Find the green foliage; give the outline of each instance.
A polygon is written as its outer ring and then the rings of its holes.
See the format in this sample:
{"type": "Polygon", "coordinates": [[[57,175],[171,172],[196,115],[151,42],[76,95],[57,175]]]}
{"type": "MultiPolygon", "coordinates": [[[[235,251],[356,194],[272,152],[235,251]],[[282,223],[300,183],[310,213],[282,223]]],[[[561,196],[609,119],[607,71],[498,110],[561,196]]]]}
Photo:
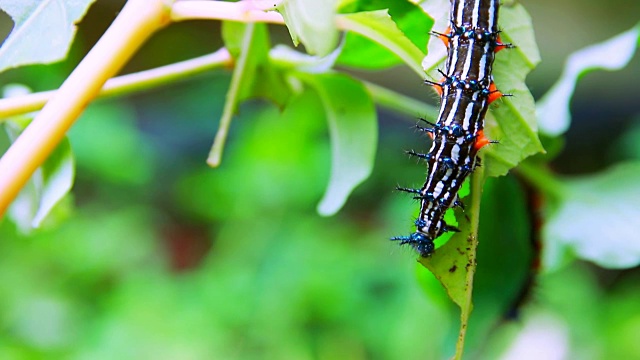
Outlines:
{"type": "MultiPolygon", "coordinates": [[[[467,332],[467,354],[497,358],[506,353],[520,330],[501,325],[530,285],[541,233],[544,273],[535,292],[538,304],[525,308],[523,333],[543,321],[574,355],[582,353],[577,344],[588,344],[605,358],[633,358],[640,353],[633,335],[640,323],[634,307],[640,294],[628,281],[604,294],[579,259],[607,268],[631,268],[640,262],[637,240],[638,158],[589,176],[562,178],[549,173],[546,163],[562,150],[562,134],[569,125],[568,104],[580,76],[595,68],[618,69],[628,64],[638,44],[637,27],[608,42],[573,54],[561,79],[538,106],[548,155],[531,157],[544,151],[537,134],[536,105],[524,79],[540,60],[529,17],[523,7],[512,2],[501,7],[501,39],[518,47],[497,54],[494,76],[499,90],[515,96],[495,102],[487,117],[487,136],[500,142],[482,151],[483,169],[465,203],[473,205],[446,215],[463,231],[438,240],[438,252],[414,269],[410,251],[381,240],[409,228],[410,202],[388,191],[395,183],[422,176],[424,169],[398,159],[407,137],[406,126],[391,126],[385,113],[379,126],[376,105],[404,114],[433,116],[434,108],[343,70],[381,70],[402,64],[412,69],[418,84],[442,62],[443,51],[426,52],[436,13],[448,11],[449,1],[430,5],[430,15],[414,2],[366,0],[320,1],[284,0],[279,6],[294,44],[302,43],[309,55],[282,44],[274,47],[266,24],[222,21],[221,36],[233,70],[230,77],[217,75],[184,84],[185,88],[145,94],[132,105],[117,100],[92,105],[15,203],[7,220],[0,222],[0,300],[0,357],[143,358],[368,358],[427,359],[451,356],[458,335],[456,310],[447,297],[462,308],[462,326],[467,332]],[[209,164],[220,167],[212,171],[193,159],[202,155],[214,129],[206,115],[222,113],[209,164]],[[68,195],[74,176],[73,148],[79,171],[76,194],[68,195]],[[46,225],[27,236],[26,231],[41,224],[48,213],[46,225]],[[539,214],[547,220],[540,233],[539,214]],[[153,118],[139,126],[135,118],[153,118]]],[[[25,41],[26,35],[58,20],[45,0],[38,9],[0,0],[0,5],[16,22],[16,28],[1,50],[1,69],[33,62],[46,63],[67,52],[74,26],[91,2],[65,4],[68,16],[55,51],[35,51],[43,38],[25,41]]],[[[0,137],[0,149],[5,150],[30,120],[29,116],[0,121],[10,137],[0,137]]],[[[629,134],[624,154],[638,154],[637,140],[629,134]]]]}

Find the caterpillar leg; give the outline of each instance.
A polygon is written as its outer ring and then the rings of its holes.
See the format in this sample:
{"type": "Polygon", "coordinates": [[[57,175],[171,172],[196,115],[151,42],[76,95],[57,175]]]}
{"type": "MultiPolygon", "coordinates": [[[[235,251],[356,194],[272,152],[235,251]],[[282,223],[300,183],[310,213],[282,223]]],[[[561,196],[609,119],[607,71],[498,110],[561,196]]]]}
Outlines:
{"type": "Polygon", "coordinates": [[[498,36],[495,43],[495,47],[494,52],[498,53],[497,52],[503,49],[508,48],[508,49],[515,48],[515,45],[514,45],[510,43],[503,43],[500,37],[501,36],[498,36]]]}
{"type": "Polygon", "coordinates": [[[392,237],[391,240],[396,241],[400,241],[400,245],[408,244],[412,246],[422,257],[427,257],[431,255],[435,250],[435,246],[432,239],[423,234],[419,232],[416,232],[408,236],[402,236],[392,237]]]}
{"type": "Polygon", "coordinates": [[[488,98],[488,102],[491,104],[492,103],[496,100],[502,97],[508,97],[513,95],[511,94],[505,94],[498,90],[494,82],[492,81],[489,87],[487,94],[488,98]]]}
{"type": "Polygon", "coordinates": [[[410,150],[406,151],[406,154],[426,160],[430,160],[431,158],[431,154],[428,154],[418,153],[413,150],[410,150]]]}

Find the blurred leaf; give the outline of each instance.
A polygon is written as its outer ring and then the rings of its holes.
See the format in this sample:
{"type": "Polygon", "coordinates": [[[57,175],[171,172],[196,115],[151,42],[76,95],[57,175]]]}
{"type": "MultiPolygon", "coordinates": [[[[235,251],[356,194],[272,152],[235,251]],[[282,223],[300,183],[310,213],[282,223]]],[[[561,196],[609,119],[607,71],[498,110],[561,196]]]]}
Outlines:
{"type": "MultiPolygon", "coordinates": [[[[12,219],[23,233],[28,233],[33,229],[39,228],[57,203],[70,191],[73,184],[75,174],[73,157],[68,139],[66,137],[56,148],[43,164],[33,175],[14,201],[8,211],[8,217],[12,219]]],[[[10,134],[10,138],[14,141],[23,129],[10,120],[4,123],[6,131],[10,134]]]]}
{"type": "Polygon", "coordinates": [[[545,270],[552,271],[561,266],[569,252],[574,253],[579,258],[591,261],[605,268],[630,268],[640,264],[640,229],[638,219],[640,219],[640,186],[640,162],[630,162],[617,165],[601,173],[565,181],[564,196],[558,210],[549,215],[548,221],[543,230],[545,245],[543,261],[545,270]]]}
{"type": "Polygon", "coordinates": [[[640,160],[640,117],[637,117],[624,131],[619,141],[615,141],[614,150],[610,157],[616,159],[625,159],[640,160]]]}
{"type": "Polygon", "coordinates": [[[68,138],[65,138],[56,148],[40,168],[41,185],[39,186],[40,190],[40,199],[38,209],[33,219],[31,226],[38,229],[45,218],[57,203],[70,191],[74,181],[75,171],[75,166],[70,144],[68,138]]]}
{"type": "Polygon", "coordinates": [[[525,9],[521,5],[517,4],[513,6],[503,6],[500,10],[501,37],[504,42],[513,43],[517,48],[502,50],[497,54],[493,69],[493,74],[497,86],[504,94],[512,94],[512,97],[504,97],[492,104],[486,118],[485,128],[490,139],[499,140],[499,144],[488,146],[484,153],[484,164],[486,176],[502,176],[524,159],[530,156],[544,151],[537,134],[534,100],[525,82],[526,75],[541,61],[535,42],[531,20],[525,9]]]}
{"type": "Polygon", "coordinates": [[[316,0],[284,0],[276,9],[282,14],[292,39],[296,47],[301,41],[309,54],[324,56],[332,52],[336,46],[338,41],[338,30],[335,23],[336,0],[330,0],[318,1],[316,0]]]}
{"type": "Polygon", "coordinates": [[[11,16],[14,22],[14,27],[8,38],[4,42],[0,48],[0,72],[13,67],[30,64],[55,62],[64,59],[69,49],[76,31],[76,24],[84,15],[90,6],[95,0],[60,1],[56,0],[0,0],[0,8],[11,16]]]}
{"type": "Polygon", "coordinates": [[[157,165],[157,154],[147,138],[136,128],[136,116],[135,109],[122,102],[98,103],[90,105],[69,132],[69,136],[73,150],[76,154],[77,162],[82,175],[99,177],[102,182],[107,182],[134,185],[140,185],[148,183],[152,178],[157,165]]]}
{"type": "Polygon", "coordinates": [[[342,207],[351,191],[369,176],[373,166],[378,137],[377,118],[374,105],[369,95],[362,84],[345,75],[339,74],[308,75],[300,74],[301,78],[317,91],[323,103],[329,125],[331,140],[332,157],[331,174],[328,186],[325,195],[318,206],[318,213],[326,216],[334,214],[342,207]]]}
{"type": "Polygon", "coordinates": [[[223,21],[221,28],[221,34],[225,47],[229,52],[234,59],[236,59],[240,56],[244,37],[244,34],[246,30],[247,24],[239,22],[233,21],[223,21]]]}
{"type": "MultiPolygon", "coordinates": [[[[8,210],[8,216],[13,220],[23,233],[29,233],[32,229],[39,228],[52,210],[70,190],[73,184],[75,172],[75,168],[73,156],[68,139],[65,137],[42,165],[35,172],[8,210]]],[[[8,143],[13,143],[32,120],[31,116],[16,116],[2,123],[8,137],[8,143]]],[[[4,88],[4,92],[7,97],[28,93],[29,89],[20,85],[10,85],[4,88]]]]}
{"type": "Polygon", "coordinates": [[[225,222],[230,218],[251,219],[267,212],[278,212],[285,208],[298,211],[306,210],[321,197],[327,185],[330,159],[326,120],[321,101],[317,93],[310,88],[295,95],[282,111],[269,104],[244,107],[237,119],[233,142],[229,143],[228,154],[225,165],[213,171],[207,168],[197,168],[184,175],[176,187],[175,201],[178,208],[189,216],[208,223],[225,222]],[[260,194],[260,202],[256,201],[256,194],[260,194]]]}
{"type": "Polygon", "coordinates": [[[572,54],[567,60],[562,74],[560,78],[538,103],[537,107],[539,123],[542,131],[550,135],[559,135],[565,132],[569,128],[571,119],[569,104],[577,82],[580,77],[590,72],[601,69],[608,70],[619,70],[628,64],[640,43],[640,23],[633,28],[604,42],[587,47],[572,54]]]}
{"type": "MultiPolygon", "coordinates": [[[[398,27],[386,10],[376,10],[378,11],[361,12],[357,13],[340,15],[339,19],[344,29],[355,33],[373,41],[384,47],[403,61],[418,74],[423,78],[424,72],[420,65],[425,53],[419,49],[398,27]]],[[[342,64],[346,64],[357,67],[367,67],[366,63],[375,60],[366,54],[370,52],[374,54],[378,54],[379,50],[362,42],[350,44],[348,39],[344,50],[347,55],[339,57],[338,62],[342,64]],[[356,51],[362,50],[367,50],[364,55],[356,51]],[[351,47],[355,47],[352,53],[351,47]]],[[[386,59],[378,60],[378,64],[391,64],[388,55],[386,59]]]]}

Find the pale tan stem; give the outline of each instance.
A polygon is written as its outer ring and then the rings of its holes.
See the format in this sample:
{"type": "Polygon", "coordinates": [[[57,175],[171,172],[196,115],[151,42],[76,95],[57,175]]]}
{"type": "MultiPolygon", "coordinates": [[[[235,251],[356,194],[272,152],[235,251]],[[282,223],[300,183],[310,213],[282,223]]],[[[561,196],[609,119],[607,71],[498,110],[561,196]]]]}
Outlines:
{"type": "Polygon", "coordinates": [[[258,22],[262,22],[280,24],[284,24],[284,19],[278,12],[272,11],[264,11],[276,8],[272,5],[277,5],[280,1],[272,1],[270,6],[265,6],[265,2],[247,1],[234,2],[210,1],[197,1],[181,1],[177,2],[172,6],[171,17],[172,21],[180,21],[198,19],[210,19],[227,20],[251,23],[258,22]]]}

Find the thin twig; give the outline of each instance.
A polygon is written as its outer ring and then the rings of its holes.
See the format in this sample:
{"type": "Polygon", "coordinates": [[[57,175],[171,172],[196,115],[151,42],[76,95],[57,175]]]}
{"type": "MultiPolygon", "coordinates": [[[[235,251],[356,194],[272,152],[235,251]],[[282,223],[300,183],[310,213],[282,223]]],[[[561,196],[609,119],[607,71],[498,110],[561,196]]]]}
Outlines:
{"type": "MultiPolygon", "coordinates": [[[[125,95],[136,91],[140,91],[176,81],[214,69],[222,67],[230,67],[233,63],[232,58],[226,48],[222,48],[213,53],[184,61],[113,78],[107,81],[97,96],[101,98],[111,96],[125,95]]],[[[58,90],[52,90],[16,97],[0,99],[0,122],[4,121],[9,117],[39,110],[56,94],[58,90]]]]}

